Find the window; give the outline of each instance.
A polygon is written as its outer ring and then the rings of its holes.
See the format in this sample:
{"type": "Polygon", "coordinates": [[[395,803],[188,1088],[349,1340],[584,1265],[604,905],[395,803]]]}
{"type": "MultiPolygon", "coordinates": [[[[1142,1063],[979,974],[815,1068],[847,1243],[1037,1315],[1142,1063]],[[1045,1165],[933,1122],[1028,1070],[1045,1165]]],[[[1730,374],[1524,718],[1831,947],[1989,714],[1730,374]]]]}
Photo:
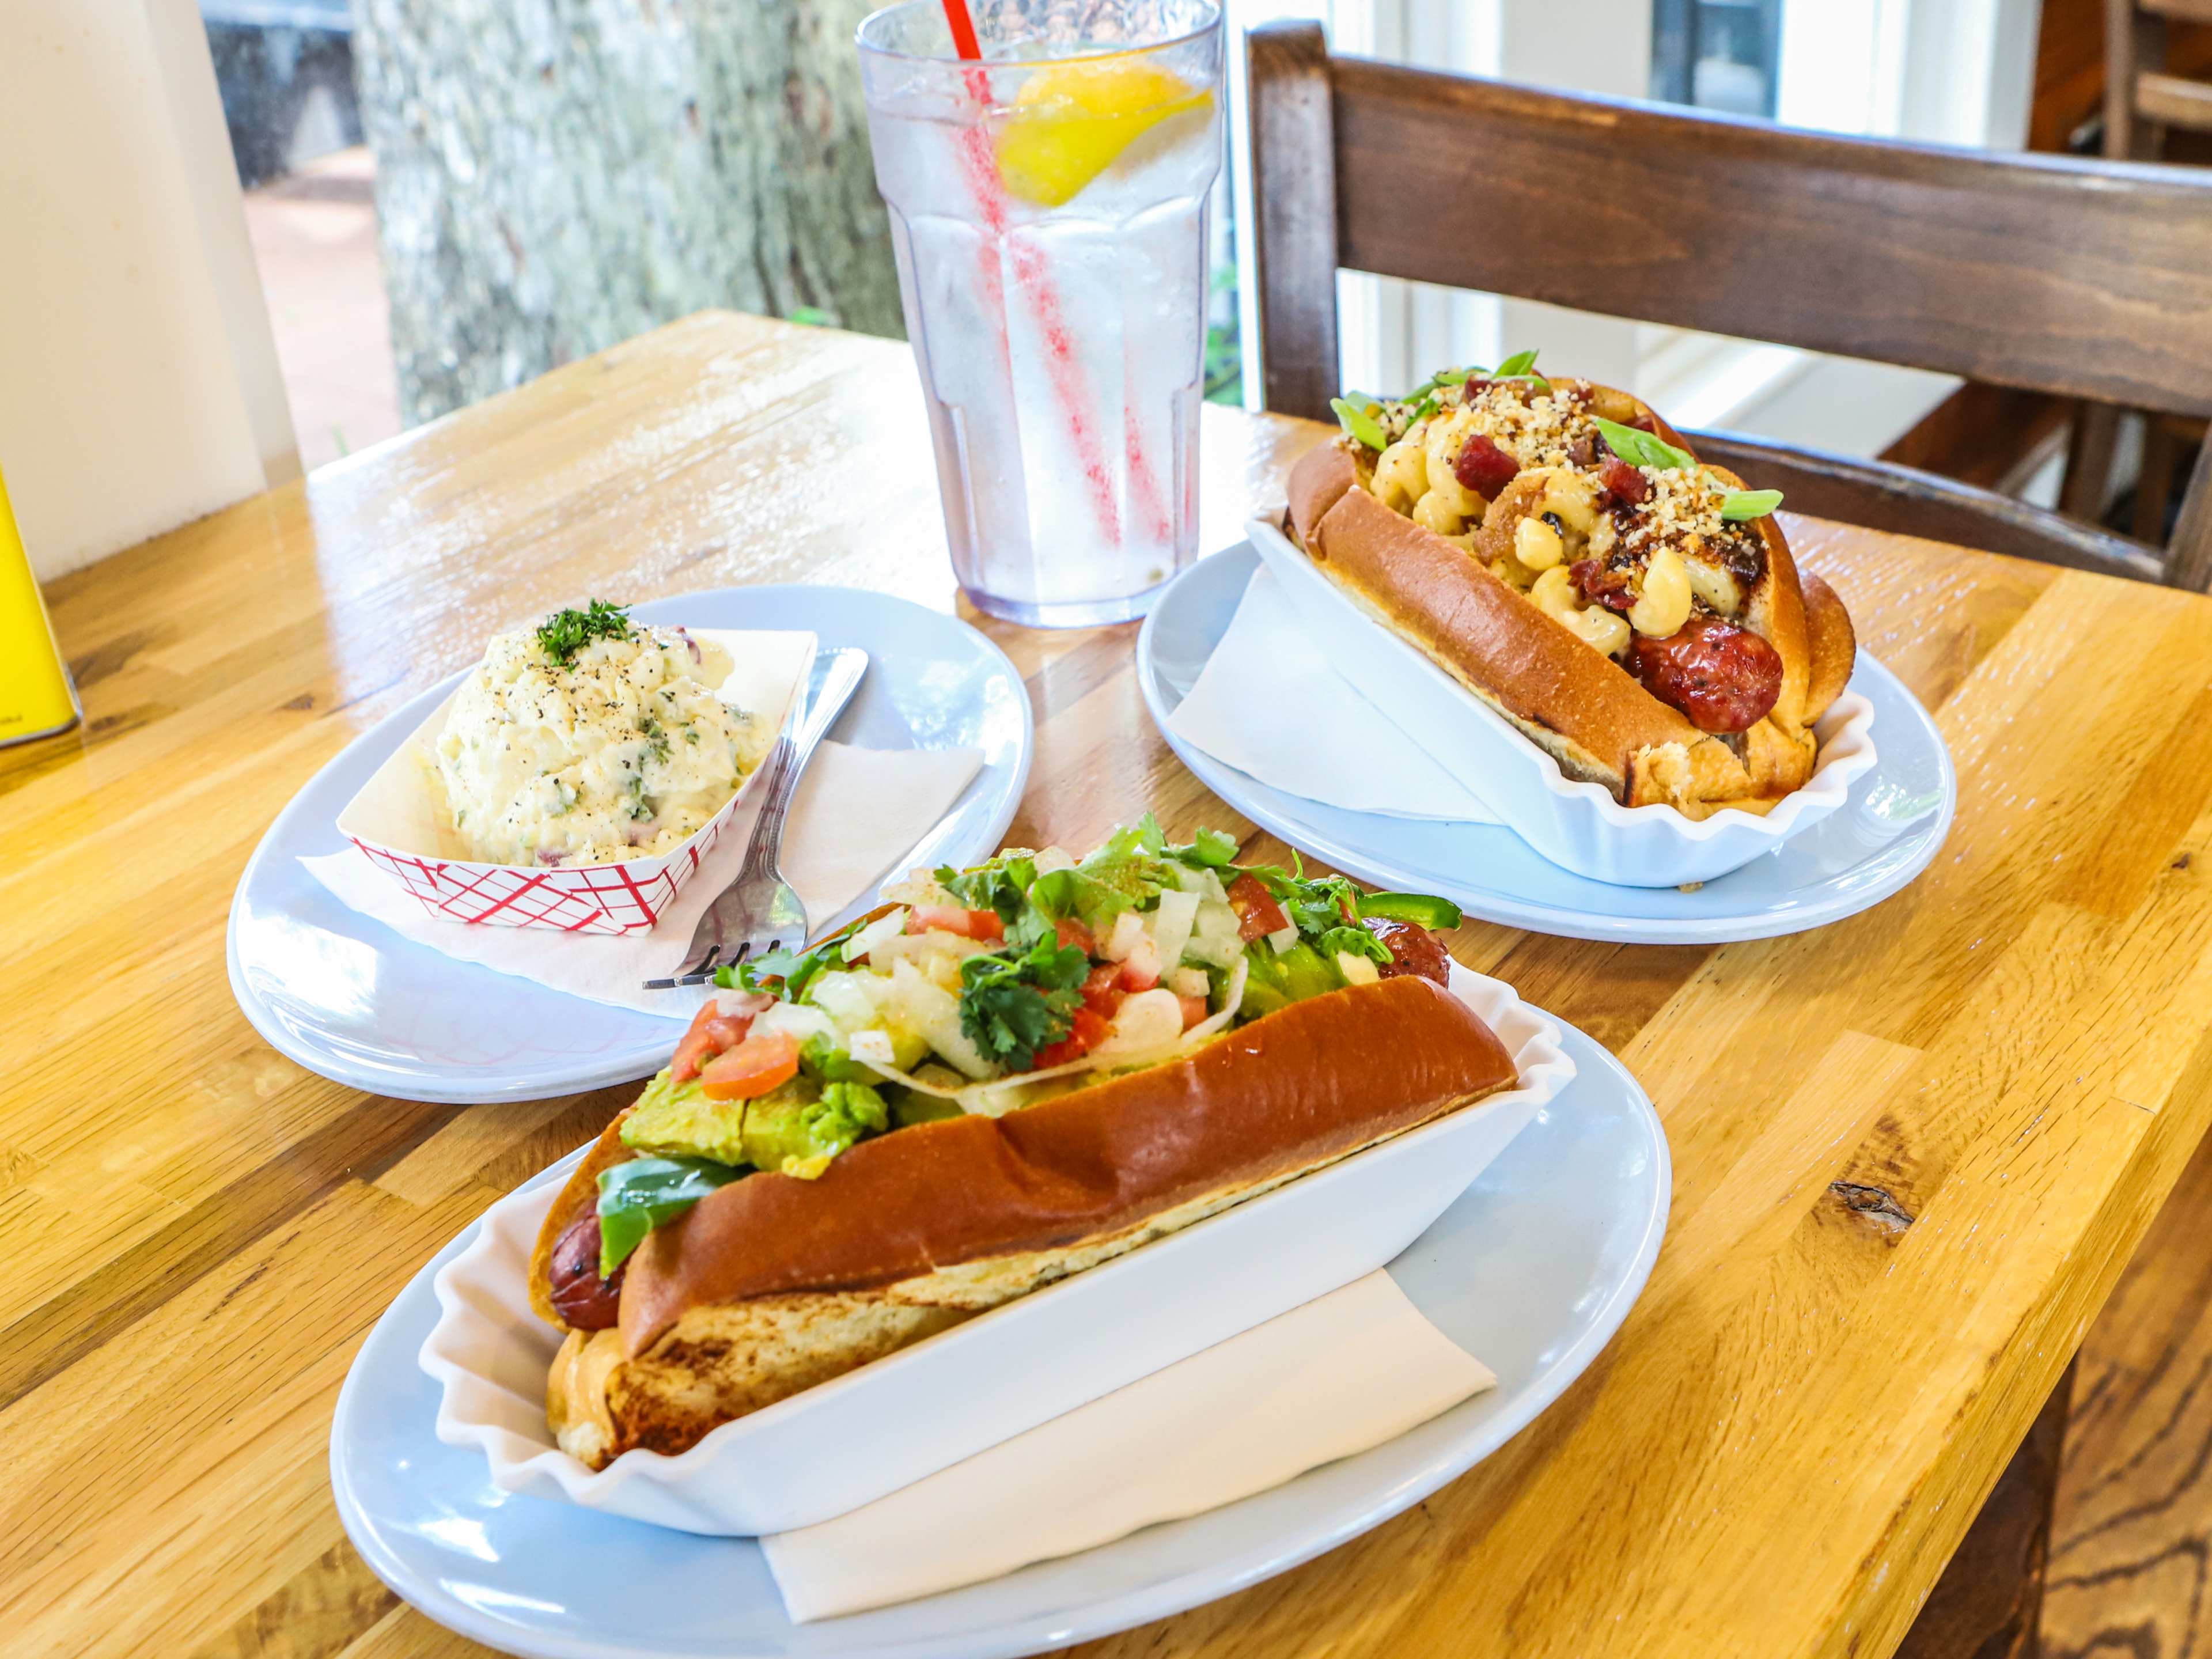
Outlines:
{"type": "Polygon", "coordinates": [[[1773,118],[1777,113],[1782,0],[1654,0],[1651,98],[1753,118],[1773,118]]]}

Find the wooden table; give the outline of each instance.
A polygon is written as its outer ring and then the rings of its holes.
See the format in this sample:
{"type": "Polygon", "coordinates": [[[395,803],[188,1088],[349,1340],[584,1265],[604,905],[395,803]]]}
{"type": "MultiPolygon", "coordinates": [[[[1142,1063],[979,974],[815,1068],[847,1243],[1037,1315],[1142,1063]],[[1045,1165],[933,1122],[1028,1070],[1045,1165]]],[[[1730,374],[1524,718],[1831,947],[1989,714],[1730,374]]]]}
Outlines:
{"type": "MultiPolygon", "coordinates": [[[[486,635],[588,592],[640,599],[737,582],[811,579],[954,605],[914,373],[902,349],[853,337],[712,314],[691,319],[132,550],[54,585],[53,613],[88,709],[82,733],[0,753],[0,1644],[15,1653],[373,1656],[474,1651],[393,1601],[344,1540],[325,1473],[335,1392],[364,1333],[418,1266],[506,1188],[596,1132],[627,1091],[464,1109],[368,1097],[303,1073],[260,1043],[231,1002],[222,946],[230,891],[264,826],[312,771],[409,695],[471,659],[486,635]]],[[[1497,1457],[1361,1540],[1242,1595],[1086,1650],[1116,1656],[1886,1654],[1898,1643],[2203,1132],[2212,1107],[2212,607],[2204,599],[1815,522],[1791,520],[1796,547],[1850,603],[1863,641],[1939,712],[1962,787],[1951,841],[1917,884],[1868,914],[1806,936],[1717,948],[1607,946],[1469,925],[1454,949],[1618,1051],[1657,1101],[1676,1158],[1671,1231],[1648,1291],[1614,1345],[1564,1399],[1497,1457]]],[[[1075,846],[1150,805],[1176,832],[1210,821],[1279,856],[1174,762],[1140,708],[1128,628],[1043,635],[987,623],[1025,675],[1040,729],[1035,776],[1012,838],[1075,846]]],[[[1221,544],[1319,428],[1209,408],[1206,432],[1206,544],[1221,544]]]]}

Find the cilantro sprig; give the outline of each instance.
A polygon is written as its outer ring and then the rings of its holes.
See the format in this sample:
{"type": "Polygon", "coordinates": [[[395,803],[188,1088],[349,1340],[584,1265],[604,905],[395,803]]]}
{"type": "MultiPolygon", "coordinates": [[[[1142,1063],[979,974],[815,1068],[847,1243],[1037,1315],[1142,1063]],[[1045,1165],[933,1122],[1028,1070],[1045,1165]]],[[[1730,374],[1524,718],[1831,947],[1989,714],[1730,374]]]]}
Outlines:
{"type": "Polygon", "coordinates": [[[1058,946],[1051,939],[1040,939],[1024,951],[990,953],[969,957],[962,962],[959,1011],[962,1030],[987,1056],[1015,1073],[1035,1069],[1036,1052],[1067,1036],[1082,1000],[1079,988],[1091,969],[1087,955],[1079,946],[1058,946]]]}
{"type": "Polygon", "coordinates": [[[563,669],[572,665],[575,655],[596,638],[629,638],[634,629],[626,607],[593,598],[585,609],[566,608],[547,617],[536,629],[537,641],[547,657],[563,669]]]}
{"type": "Polygon", "coordinates": [[[944,866],[934,872],[938,883],[970,909],[988,909],[999,915],[1008,940],[1024,948],[1055,933],[1051,920],[1030,901],[1030,890],[1038,878],[1035,860],[1027,857],[1000,857],[964,872],[944,866]]]}
{"type": "Polygon", "coordinates": [[[722,965],[714,971],[714,982],[719,988],[769,994],[787,1001],[798,1001],[814,977],[842,958],[839,948],[863,923],[858,919],[801,951],[781,948],[769,951],[739,963],[722,965]]]}

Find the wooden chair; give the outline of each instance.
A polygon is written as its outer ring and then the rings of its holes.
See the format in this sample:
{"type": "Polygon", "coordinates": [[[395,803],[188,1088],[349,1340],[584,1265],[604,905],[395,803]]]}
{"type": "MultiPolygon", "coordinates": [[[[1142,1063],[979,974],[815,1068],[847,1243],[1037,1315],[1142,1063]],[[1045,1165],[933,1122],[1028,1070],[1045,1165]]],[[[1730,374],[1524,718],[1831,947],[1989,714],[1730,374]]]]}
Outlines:
{"type": "Polygon", "coordinates": [[[2160,155],[2163,128],[2179,127],[2212,133],[2212,83],[2166,72],[2166,27],[2169,21],[2212,25],[2212,0],[2106,0],[2106,80],[2104,153],[2114,159],[2152,160],[2160,155]]]}
{"type": "MultiPolygon", "coordinates": [[[[2106,0],[2105,155],[2116,160],[2154,161],[2161,157],[2166,133],[2172,127],[2212,134],[2212,82],[2166,72],[2168,21],[2212,25],[2212,0],[2106,0]]],[[[2133,522],[2135,535],[2147,541],[2160,541],[2177,460],[2206,436],[2205,422],[2147,410],[2133,522]]],[[[2117,429],[2117,410],[2089,405],[2078,416],[2069,463],[2068,490],[2061,506],[2077,517],[2095,518],[2104,501],[2117,429]]]]}
{"type": "MultiPolygon", "coordinates": [[[[2191,416],[2212,416],[2212,171],[1969,152],[1832,137],[1330,56],[1317,25],[1285,22],[1253,30],[1248,44],[1261,356],[1267,408],[1322,419],[1339,386],[1335,272],[1342,267],[1930,369],[2051,393],[2191,416]]],[[[1999,495],[1926,473],[1718,433],[1692,434],[1699,451],[1809,514],[2201,591],[2212,587],[2212,445],[2198,460],[2176,536],[2166,554],[1999,495]]]]}

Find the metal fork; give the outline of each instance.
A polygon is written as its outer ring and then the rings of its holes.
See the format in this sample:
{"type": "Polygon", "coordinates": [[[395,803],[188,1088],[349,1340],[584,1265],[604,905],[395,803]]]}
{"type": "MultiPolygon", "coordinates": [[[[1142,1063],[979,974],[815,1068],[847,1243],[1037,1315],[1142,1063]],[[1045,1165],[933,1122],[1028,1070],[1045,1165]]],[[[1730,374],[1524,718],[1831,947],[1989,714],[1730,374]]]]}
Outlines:
{"type": "Polygon", "coordinates": [[[754,953],[805,944],[809,926],[803,902],[779,869],[782,832],[797,782],[815,747],[851,696],[870,665],[866,650],[840,647],[817,654],[805,697],[763,764],[763,799],[739,874],[707,908],[696,927],[683,966],[672,977],[645,981],[647,989],[707,983],[720,968],[743,963],[754,953]]]}

